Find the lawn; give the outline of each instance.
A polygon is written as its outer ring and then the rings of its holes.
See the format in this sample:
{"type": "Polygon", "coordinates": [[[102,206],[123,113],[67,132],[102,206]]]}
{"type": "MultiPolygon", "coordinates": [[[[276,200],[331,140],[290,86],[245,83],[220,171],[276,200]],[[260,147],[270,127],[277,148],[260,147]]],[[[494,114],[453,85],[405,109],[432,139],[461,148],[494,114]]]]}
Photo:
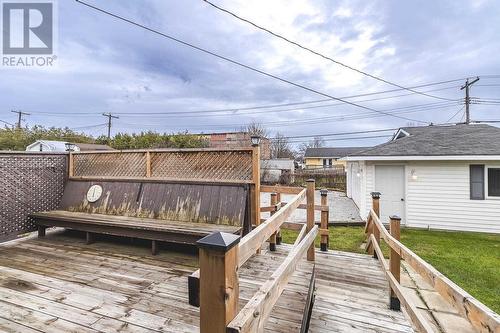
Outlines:
{"type": "MultiPolygon", "coordinates": [[[[432,231],[412,229],[401,229],[401,239],[403,243],[445,275],[472,295],[496,312],[500,314],[500,235],[465,232],[432,231]]],[[[360,247],[365,238],[363,227],[330,227],[330,249],[360,253],[366,252],[360,247]]],[[[297,233],[293,231],[282,230],[283,242],[291,243],[295,240],[297,233]]],[[[319,248],[319,239],[316,244],[319,248]]]]}

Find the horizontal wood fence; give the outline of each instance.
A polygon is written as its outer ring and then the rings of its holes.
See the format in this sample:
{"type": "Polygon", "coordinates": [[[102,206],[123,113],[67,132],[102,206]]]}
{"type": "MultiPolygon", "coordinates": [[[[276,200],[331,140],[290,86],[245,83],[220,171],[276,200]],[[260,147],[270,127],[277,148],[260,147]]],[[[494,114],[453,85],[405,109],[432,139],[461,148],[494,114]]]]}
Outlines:
{"type": "Polygon", "coordinates": [[[36,211],[51,210],[57,208],[62,197],[64,188],[64,184],[67,178],[67,154],[34,153],[28,152],[0,152],[0,178],[1,198],[0,221],[0,242],[14,238],[18,235],[36,230],[36,226],[28,215],[36,211]]]}
{"type": "Polygon", "coordinates": [[[418,311],[416,307],[404,293],[400,284],[400,259],[404,260],[451,305],[480,332],[485,333],[500,332],[500,316],[469,294],[400,242],[399,237],[400,219],[396,216],[391,216],[389,232],[379,219],[379,201],[380,193],[372,192],[373,206],[368,216],[365,229],[368,237],[367,250],[379,260],[385,272],[391,288],[390,294],[391,308],[399,309],[399,301],[403,304],[413,323],[420,332],[434,332],[425,318],[418,311]],[[390,247],[390,254],[389,265],[385,260],[380,247],[380,238],[390,247]]]}
{"type": "Polygon", "coordinates": [[[300,186],[304,185],[308,179],[314,179],[317,187],[329,188],[338,190],[346,192],[346,179],[347,179],[345,170],[343,166],[338,166],[338,167],[322,169],[308,169],[296,170],[294,174],[294,184],[300,186]]]}
{"type": "MultiPolygon", "coordinates": [[[[212,235],[200,240],[200,269],[191,275],[189,281],[190,304],[200,307],[200,333],[231,332],[262,332],[276,302],[283,291],[302,257],[307,253],[307,260],[315,261],[314,246],[314,241],[319,233],[319,228],[314,223],[314,181],[309,181],[306,189],[286,187],[263,186],[263,191],[282,190],[281,193],[294,194],[293,198],[283,205],[278,205],[277,193],[273,193],[277,209],[264,221],[240,240],[232,240],[229,235],[218,236],[212,235]],[[308,218],[290,252],[278,268],[253,296],[242,309],[238,312],[239,288],[237,270],[259,251],[265,242],[275,236],[285,222],[301,204],[306,199],[308,218]],[[211,239],[231,241],[222,245],[210,244],[211,239]]],[[[271,241],[270,246],[271,251],[276,250],[271,241]]]]}

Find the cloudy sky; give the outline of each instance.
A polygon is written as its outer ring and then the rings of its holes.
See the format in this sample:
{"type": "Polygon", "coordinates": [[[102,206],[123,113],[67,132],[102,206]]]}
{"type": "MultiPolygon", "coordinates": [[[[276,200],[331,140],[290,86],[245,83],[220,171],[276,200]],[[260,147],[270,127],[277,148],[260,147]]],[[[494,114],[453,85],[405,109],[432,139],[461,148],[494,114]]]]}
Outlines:
{"type": "MultiPolygon", "coordinates": [[[[95,136],[106,133],[104,111],[119,115],[113,126],[113,133],[152,130],[163,132],[216,132],[237,130],[253,121],[263,123],[271,132],[294,136],[387,129],[412,124],[440,123],[463,120],[463,92],[459,89],[467,77],[482,77],[472,88],[472,96],[482,98],[483,103],[471,105],[473,120],[500,119],[500,64],[499,60],[500,2],[483,0],[465,1],[357,1],[311,0],[307,1],[273,0],[245,1],[211,0],[217,4],[271,30],[338,61],[405,87],[425,86],[415,89],[433,96],[421,95],[397,88],[338,65],[281,40],[212,7],[201,0],[167,1],[144,1],[122,0],[107,1],[85,0],[94,5],[208,50],[330,96],[341,97],[366,109],[332,100],[322,95],[287,84],[203,53],[91,9],[72,0],[58,0],[58,18],[57,67],[42,69],[25,69],[0,67],[0,120],[15,123],[16,116],[11,109],[32,113],[24,118],[27,125],[66,126],[95,136]]],[[[383,142],[386,138],[353,139],[354,137],[381,136],[388,132],[331,137],[328,146],[368,145],[383,142]]]]}

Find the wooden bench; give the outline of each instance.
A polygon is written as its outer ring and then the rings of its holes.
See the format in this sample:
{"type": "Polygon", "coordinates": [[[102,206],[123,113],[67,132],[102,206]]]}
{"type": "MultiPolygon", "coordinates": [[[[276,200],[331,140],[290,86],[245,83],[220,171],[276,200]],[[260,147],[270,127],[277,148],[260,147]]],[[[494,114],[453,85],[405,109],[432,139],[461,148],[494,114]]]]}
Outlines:
{"type": "Polygon", "coordinates": [[[92,233],[106,234],[152,240],[152,254],[157,254],[158,248],[157,241],[191,244],[212,233],[218,231],[244,235],[250,228],[248,186],[244,184],[216,184],[204,182],[188,182],[129,180],[94,181],[86,180],[69,180],[66,185],[59,209],[54,211],[37,212],[30,215],[39,227],[39,237],[44,237],[46,227],[61,227],[87,232],[87,244],[93,241],[92,233]],[[102,189],[102,195],[94,202],[88,202],[87,193],[93,185],[99,185],[102,189]]]}

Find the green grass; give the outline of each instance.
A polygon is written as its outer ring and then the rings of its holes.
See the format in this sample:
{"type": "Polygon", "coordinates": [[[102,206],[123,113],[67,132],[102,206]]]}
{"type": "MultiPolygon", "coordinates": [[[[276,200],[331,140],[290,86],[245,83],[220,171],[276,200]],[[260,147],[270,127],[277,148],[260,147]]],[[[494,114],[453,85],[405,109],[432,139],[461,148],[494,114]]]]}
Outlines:
{"type": "MultiPolygon", "coordinates": [[[[432,231],[412,229],[401,229],[401,239],[404,244],[446,276],[494,311],[500,314],[500,235],[465,232],[432,231]]],[[[363,227],[330,227],[330,249],[359,253],[366,253],[360,247],[365,238],[363,227]]],[[[297,232],[282,229],[283,242],[292,243],[297,236],[297,232]]],[[[383,250],[387,254],[387,247],[383,246],[383,250]]],[[[319,248],[319,239],[316,244],[319,248]]]]}

